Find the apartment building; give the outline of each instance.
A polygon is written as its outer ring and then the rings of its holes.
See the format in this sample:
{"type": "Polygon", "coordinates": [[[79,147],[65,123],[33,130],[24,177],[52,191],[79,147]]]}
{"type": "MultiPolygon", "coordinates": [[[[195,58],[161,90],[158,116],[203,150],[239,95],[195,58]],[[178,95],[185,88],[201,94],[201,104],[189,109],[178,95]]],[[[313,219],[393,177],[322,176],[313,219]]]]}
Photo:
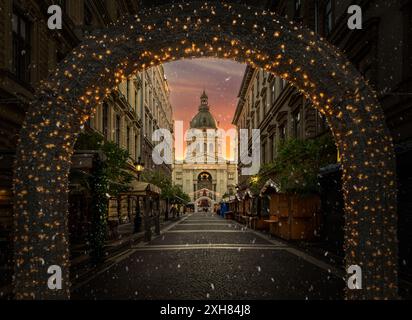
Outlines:
{"type": "MultiPolygon", "coordinates": [[[[291,86],[284,80],[266,72],[260,69],[256,69],[249,66],[246,69],[239,93],[239,99],[233,120],[233,124],[239,129],[248,129],[250,138],[252,135],[252,129],[260,129],[260,135],[261,165],[265,165],[275,160],[278,148],[281,143],[288,139],[304,139],[313,138],[327,133],[328,131],[325,120],[316,110],[305,97],[301,95],[291,86]]],[[[247,176],[242,176],[239,184],[247,183],[247,176]]],[[[249,144],[251,149],[252,143],[251,138],[249,144]]]]}
{"type": "MultiPolygon", "coordinates": [[[[410,164],[412,160],[412,81],[411,73],[412,67],[412,1],[374,1],[324,0],[281,0],[279,1],[262,1],[258,4],[305,25],[313,30],[339,48],[366,78],[376,91],[384,110],[387,122],[395,142],[397,158],[399,196],[398,196],[400,259],[401,273],[410,278],[412,274],[412,235],[411,212],[412,172],[410,164]],[[349,30],[347,23],[349,16],[347,8],[351,5],[359,5],[362,9],[363,30],[349,30]]],[[[279,141],[291,137],[303,138],[316,136],[327,130],[324,121],[295,89],[282,81],[260,71],[247,68],[239,97],[239,104],[233,122],[240,128],[260,128],[262,132],[262,164],[275,157],[279,141]]],[[[330,177],[329,182],[340,179],[339,167],[328,171],[326,175],[330,177]]],[[[339,184],[327,183],[329,190],[333,187],[339,192],[339,184]]],[[[341,218],[329,221],[330,225],[342,222],[341,218]]],[[[332,205],[327,209],[338,210],[336,206],[332,205]]]]}
{"type": "Polygon", "coordinates": [[[163,164],[160,168],[153,163],[152,153],[154,148],[154,143],[152,140],[153,133],[158,129],[166,129],[173,133],[173,111],[170,102],[170,92],[167,80],[165,76],[163,66],[157,66],[133,76],[123,82],[119,85],[118,90],[112,92],[110,96],[103,104],[99,105],[94,116],[88,122],[90,129],[95,130],[102,134],[106,140],[114,142],[121,148],[129,152],[131,165],[140,161],[149,170],[156,169],[161,170],[167,175],[171,176],[171,165],[163,164]]]}
{"type": "MultiPolygon", "coordinates": [[[[85,35],[98,28],[104,27],[122,15],[136,13],[138,8],[138,1],[115,0],[111,1],[97,0],[86,0],[54,1],[44,0],[40,1],[28,0],[0,0],[0,151],[0,273],[5,275],[0,282],[0,286],[3,279],[7,279],[10,269],[7,263],[10,259],[11,247],[12,213],[13,196],[12,191],[13,162],[19,131],[30,101],[34,98],[34,91],[39,82],[47,77],[60,61],[75,47],[80,43],[85,35]],[[63,30],[49,30],[47,26],[48,7],[54,4],[61,5],[63,16],[63,30]]],[[[99,112],[92,122],[109,136],[109,127],[103,124],[103,117],[116,114],[111,109],[127,109],[118,97],[122,90],[118,91],[104,104],[110,108],[99,107],[99,112]]],[[[131,114],[129,119],[130,125],[130,147],[134,157],[139,150],[135,147],[133,135],[140,135],[138,118],[131,114]]],[[[119,131],[127,130],[127,121],[123,119],[124,125],[119,131]]],[[[123,134],[122,143],[127,144],[127,139],[123,134]]]]}
{"type": "MultiPolygon", "coordinates": [[[[152,153],[154,146],[152,138],[154,132],[159,129],[165,129],[172,133],[174,129],[173,116],[173,111],[170,102],[170,91],[164,71],[163,66],[158,66],[147,70],[141,74],[142,90],[143,94],[142,99],[142,117],[143,127],[141,155],[147,169],[150,170],[162,170],[164,174],[171,177],[172,173],[172,168],[171,164],[164,164],[159,167],[153,161],[152,153]]],[[[173,145],[168,148],[173,151],[173,145]]]]}

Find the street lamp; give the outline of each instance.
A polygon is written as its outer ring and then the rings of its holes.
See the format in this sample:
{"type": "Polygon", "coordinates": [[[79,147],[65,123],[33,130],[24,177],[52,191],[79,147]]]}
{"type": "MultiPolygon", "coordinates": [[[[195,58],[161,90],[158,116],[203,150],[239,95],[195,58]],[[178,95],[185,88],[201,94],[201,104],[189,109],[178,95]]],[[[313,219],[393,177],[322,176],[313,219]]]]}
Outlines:
{"type": "Polygon", "coordinates": [[[141,157],[139,157],[137,162],[134,163],[137,174],[137,180],[140,181],[140,177],[141,173],[145,170],[144,166],[144,162],[143,164],[142,161],[141,157]]]}
{"type": "MultiPolygon", "coordinates": [[[[136,233],[140,232],[142,224],[142,219],[140,209],[140,196],[137,196],[136,211],[134,222],[134,233],[136,233]]],[[[142,162],[141,157],[139,157],[137,162],[134,163],[135,168],[137,173],[137,181],[140,181],[140,177],[141,173],[145,170],[144,165],[142,162]]]]}

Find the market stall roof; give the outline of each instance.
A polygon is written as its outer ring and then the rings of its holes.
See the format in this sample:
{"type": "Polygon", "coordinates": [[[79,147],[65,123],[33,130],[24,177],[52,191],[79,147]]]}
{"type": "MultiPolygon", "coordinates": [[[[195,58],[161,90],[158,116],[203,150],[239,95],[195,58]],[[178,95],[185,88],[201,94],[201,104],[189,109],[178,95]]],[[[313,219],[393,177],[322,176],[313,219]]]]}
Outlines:
{"type": "Polygon", "coordinates": [[[253,192],[249,189],[248,189],[244,192],[243,197],[242,199],[244,200],[247,198],[245,197],[254,198],[253,192]]]}
{"type": "Polygon", "coordinates": [[[145,182],[135,181],[132,183],[132,187],[130,191],[125,194],[140,196],[153,195],[160,195],[161,193],[161,189],[155,185],[145,182]]]}
{"type": "Polygon", "coordinates": [[[271,191],[275,191],[276,193],[280,193],[280,188],[279,183],[276,182],[271,179],[269,179],[265,184],[261,190],[260,192],[260,196],[262,196],[266,193],[270,192],[271,191]]]}
{"type": "Polygon", "coordinates": [[[235,195],[229,195],[231,196],[227,196],[222,199],[222,202],[231,202],[236,200],[237,196],[235,195]]]}
{"type": "Polygon", "coordinates": [[[178,202],[184,205],[186,205],[193,204],[188,202],[184,199],[183,199],[180,197],[176,195],[174,197],[175,202],[178,202]]]}

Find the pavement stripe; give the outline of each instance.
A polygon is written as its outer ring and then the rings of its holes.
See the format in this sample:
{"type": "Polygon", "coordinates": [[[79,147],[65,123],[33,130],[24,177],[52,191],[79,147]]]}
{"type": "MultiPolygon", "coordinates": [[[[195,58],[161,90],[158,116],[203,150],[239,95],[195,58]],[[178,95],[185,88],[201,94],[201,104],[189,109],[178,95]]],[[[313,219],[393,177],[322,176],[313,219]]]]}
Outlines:
{"type": "Polygon", "coordinates": [[[235,226],[235,224],[225,223],[183,223],[185,224],[181,224],[181,226],[203,226],[216,225],[220,225],[235,226]]]}
{"type": "MultiPolygon", "coordinates": [[[[285,245],[285,250],[294,255],[322,269],[339,277],[341,277],[345,276],[344,271],[333,266],[310,255],[304,252],[285,245]]],[[[263,234],[252,229],[248,229],[249,231],[259,237],[268,241],[274,245],[278,245],[282,243],[279,241],[273,240],[269,238],[263,234]]],[[[236,223],[242,226],[243,225],[237,222],[236,223]]]]}
{"type": "MultiPolygon", "coordinates": [[[[107,259],[106,261],[107,265],[100,269],[96,270],[95,274],[91,276],[87,279],[79,283],[75,284],[71,286],[71,290],[76,290],[83,286],[98,276],[111,269],[115,265],[128,258],[136,252],[136,248],[140,246],[131,246],[130,248],[114,256],[107,259]]],[[[187,219],[189,218],[186,216],[177,221],[173,223],[161,230],[161,234],[168,231],[187,219]]],[[[143,241],[140,245],[141,246],[147,245],[143,241]]],[[[155,236],[151,239],[153,240],[161,236],[155,236]]]]}
{"type": "Polygon", "coordinates": [[[166,233],[249,233],[249,231],[235,230],[219,230],[213,229],[215,230],[173,230],[165,232],[166,233]]]}
{"type": "Polygon", "coordinates": [[[189,219],[185,220],[189,223],[218,223],[230,223],[230,222],[222,220],[215,219],[213,220],[196,220],[187,218],[189,219]]]}
{"type": "MultiPolygon", "coordinates": [[[[282,248],[294,255],[328,272],[340,277],[344,276],[344,271],[335,267],[312,256],[304,252],[290,247],[282,244],[282,242],[270,239],[268,236],[256,231],[252,229],[247,228],[248,232],[253,234],[265,240],[270,242],[274,246],[277,248],[282,248]]],[[[236,224],[244,228],[245,226],[235,221],[231,221],[232,224],[236,224]]],[[[190,218],[194,216],[189,216],[187,222],[195,222],[190,218]]],[[[231,229],[232,233],[237,232],[246,232],[244,231],[232,231],[231,229]]],[[[192,232],[203,232],[201,231],[192,231],[186,230],[192,232]]],[[[224,230],[216,231],[217,232],[221,232],[224,230]]],[[[219,220],[218,217],[215,221],[219,220]]],[[[185,229],[181,231],[186,231],[185,229]]],[[[186,224],[181,224],[184,225],[186,224]]]]}
{"type": "Polygon", "coordinates": [[[187,220],[188,218],[189,217],[185,217],[180,220],[174,223],[173,223],[165,228],[161,230],[161,234],[162,233],[168,232],[171,228],[172,229],[181,223],[187,220]]]}
{"type": "Polygon", "coordinates": [[[238,245],[228,244],[205,244],[203,245],[155,245],[144,247],[132,247],[137,251],[162,251],[185,250],[210,250],[208,249],[214,250],[218,249],[225,250],[239,250],[237,251],[246,250],[275,250],[286,249],[285,246],[263,245],[252,245],[242,244],[238,245]]]}
{"type": "Polygon", "coordinates": [[[293,248],[288,247],[284,249],[290,253],[322,269],[339,277],[344,277],[345,275],[344,271],[333,266],[301,251],[293,248]]]}

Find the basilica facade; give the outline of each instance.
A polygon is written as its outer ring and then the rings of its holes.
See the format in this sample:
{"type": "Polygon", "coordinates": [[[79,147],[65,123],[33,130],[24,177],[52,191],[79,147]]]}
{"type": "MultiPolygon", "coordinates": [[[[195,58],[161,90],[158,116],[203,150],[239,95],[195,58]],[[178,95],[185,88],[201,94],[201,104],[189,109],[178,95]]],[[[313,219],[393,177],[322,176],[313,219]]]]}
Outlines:
{"type": "Polygon", "coordinates": [[[199,110],[190,123],[190,127],[186,135],[186,150],[184,160],[175,161],[173,172],[173,180],[175,184],[181,186],[184,192],[190,195],[194,206],[198,209],[203,209],[212,208],[215,204],[220,202],[225,195],[234,194],[236,191],[236,186],[238,182],[237,161],[226,160],[226,153],[224,139],[218,127],[218,124],[211,112],[206,91],[201,96],[199,110]]]}

